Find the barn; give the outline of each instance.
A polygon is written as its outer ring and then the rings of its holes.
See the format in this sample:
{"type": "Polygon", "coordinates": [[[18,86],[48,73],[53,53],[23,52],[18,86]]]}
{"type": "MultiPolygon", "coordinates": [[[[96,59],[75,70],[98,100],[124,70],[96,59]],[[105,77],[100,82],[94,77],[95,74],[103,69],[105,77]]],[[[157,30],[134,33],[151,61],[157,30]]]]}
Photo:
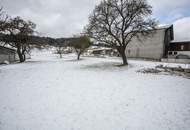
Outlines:
{"type": "Polygon", "coordinates": [[[169,45],[172,40],[174,40],[173,25],[170,26],[160,27],[154,30],[153,33],[152,33],[147,36],[142,36],[140,39],[140,40],[137,38],[133,38],[131,42],[128,45],[126,49],[126,54],[128,58],[139,58],[144,59],[161,60],[162,58],[166,58],[168,54],[169,45]]]}
{"type": "Polygon", "coordinates": [[[190,41],[172,41],[170,44],[168,53],[168,57],[171,58],[178,58],[182,57],[180,58],[186,58],[184,57],[190,58],[190,41]]]}
{"type": "Polygon", "coordinates": [[[16,50],[2,46],[0,46],[0,64],[7,62],[10,62],[8,63],[14,62],[18,60],[16,52],[16,50]]]}

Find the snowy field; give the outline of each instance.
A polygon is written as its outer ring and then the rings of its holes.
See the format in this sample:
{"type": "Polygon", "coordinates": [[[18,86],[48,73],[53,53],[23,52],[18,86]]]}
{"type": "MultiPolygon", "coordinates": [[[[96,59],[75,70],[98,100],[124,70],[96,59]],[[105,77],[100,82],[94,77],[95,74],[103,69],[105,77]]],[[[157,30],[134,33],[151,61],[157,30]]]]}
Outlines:
{"type": "MultiPolygon", "coordinates": [[[[115,65],[120,64],[120,59],[114,58],[103,58],[83,57],[81,61],[76,61],[76,56],[72,55],[66,56],[62,59],[48,53],[37,54],[33,55],[32,59],[22,64],[14,64],[6,66],[0,66],[0,130],[190,130],[190,79],[177,76],[147,74],[137,73],[136,71],[143,68],[156,66],[162,63],[156,62],[129,60],[130,66],[128,67],[119,67],[115,65]]],[[[167,64],[174,67],[174,64],[167,64]]]]}

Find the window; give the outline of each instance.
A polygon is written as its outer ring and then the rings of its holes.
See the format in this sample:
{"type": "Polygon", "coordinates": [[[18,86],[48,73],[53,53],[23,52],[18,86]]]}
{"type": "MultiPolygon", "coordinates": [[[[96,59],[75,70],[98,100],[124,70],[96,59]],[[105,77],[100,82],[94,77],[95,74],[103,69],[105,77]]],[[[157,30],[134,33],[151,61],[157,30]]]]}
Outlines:
{"type": "Polygon", "coordinates": [[[181,45],[181,50],[184,50],[184,45],[181,45]]]}
{"type": "Polygon", "coordinates": [[[172,52],[168,52],[168,55],[172,55],[173,53],[172,52]]]}
{"type": "Polygon", "coordinates": [[[177,55],[179,53],[175,52],[174,51],[174,55],[177,55]]]}
{"type": "Polygon", "coordinates": [[[129,50],[128,50],[128,51],[129,56],[131,51],[129,50]]]}

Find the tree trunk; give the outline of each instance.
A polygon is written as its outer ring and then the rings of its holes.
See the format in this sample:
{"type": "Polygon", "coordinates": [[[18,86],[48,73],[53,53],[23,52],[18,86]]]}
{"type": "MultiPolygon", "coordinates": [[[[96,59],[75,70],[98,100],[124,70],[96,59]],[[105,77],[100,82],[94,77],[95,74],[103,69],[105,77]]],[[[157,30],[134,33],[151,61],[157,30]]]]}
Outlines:
{"type": "Polygon", "coordinates": [[[62,58],[62,54],[60,52],[60,58],[62,58]]]}
{"type": "Polygon", "coordinates": [[[121,55],[122,57],[124,67],[126,65],[128,65],[127,58],[125,52],[124,51],[121,55]]]}
{"type": "Polygon", "coordinates": [[[26,57],[25,53],[22,54],[24,61],[26,61],[26,57]]]}
{"type": "Polygon", "coordinates": [[[126,47],[119,46],[117,49],[122,59],[123,63],[122,65],[124,65],[122,66],[128,65],[127,59],[125,51],[126,47]]]}
{"type": "Polygon", "coordinates": [[[80,57],[81,53],[80,51],[77,55],[77,60],[80,60],[80,57]]]}
{"type": "Polygon", "coordinates": [[[25,60],[25,54],[22,54],[20,49],[18,47],[17,52],[17,53],[19,57],[20,63],[24,62],[25,60]]]}

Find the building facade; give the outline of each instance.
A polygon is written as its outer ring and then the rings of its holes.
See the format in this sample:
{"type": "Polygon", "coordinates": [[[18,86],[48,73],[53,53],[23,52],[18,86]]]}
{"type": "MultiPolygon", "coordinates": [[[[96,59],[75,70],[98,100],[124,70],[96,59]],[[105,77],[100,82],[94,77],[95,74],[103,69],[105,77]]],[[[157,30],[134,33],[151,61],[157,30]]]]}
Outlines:
{"type": "Polygon", "coordinates": [[[161,60],[162,58],[166,58],[168,54],[169,46],[170,42],[174,39],[173,29],[173,25],[169,26],[156,29],[155,31],[147,36],[143,36],[139,39],[137,38],[133,38],[132,40],[128,45],[126,49],[126,54],[128,58],[139,58],[146,59],[161,60]]]}
{"type": "Polygon", "coordinates": [[[183,58],[187,57],[188,58],[189,57],[190,59],[190,41],[181,41],[179,42],[171,42],[169,47],[168,56],[170,58],[177,58],[181,55],[182,58],[185,57],[183,58]]]}

